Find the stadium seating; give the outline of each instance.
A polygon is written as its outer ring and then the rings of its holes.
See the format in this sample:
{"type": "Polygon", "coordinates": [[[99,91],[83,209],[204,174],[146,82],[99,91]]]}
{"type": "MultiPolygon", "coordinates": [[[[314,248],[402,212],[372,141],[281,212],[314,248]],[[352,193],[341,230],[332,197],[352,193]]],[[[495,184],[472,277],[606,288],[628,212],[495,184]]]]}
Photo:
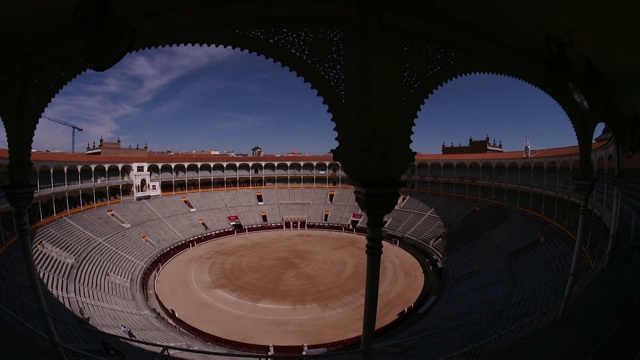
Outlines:
{"type": "MultiPolygon", "coordinates": [[[[265,204],[257,205],[256,189],[196,192],[186,195],[195,209],[191,211],[182,200],[183,195],[164,196],[138,201],[128,199],[74,213],[38,227],[33,233],[34,258],[44,285],[56,302],[55,312],[60,319],[76,321],[79,307],[91,319],[90,323],[98,332],[84,332],[76,326],[56,319],[56,326],[65,330],[64,339],[95,347],[104,336],[100,332],[121,336],[119,324],[126,323],[141,339],[159,344],[176,344],[214,351],[220,348],[202,343],[180,333],[148,307],[140,296],[138,279],[149,259],[163,249],[184,239],[207,232],[198,221],[203,219],[211,231],[231,229],[227,216],[237,215],[246,226],[263,224],[262,212],[266,213],[269,223],[279,223],[287,216],[305,217],[308,222],[349,224],[353,213],[361,213],[350,188],[276,188],[260,190],[265,204]],[[125,226],[108,215],[107,210],[114,211],[131,226],[125,226]],[[325,211],[330,212],[325,222],[325,211]]],[[[523,201],[527,194],[505,190],[498,198],[511,199],[525,209],[538,213],[539,217],[507,207],[497,206],[472,198],[405,191],[399,200],[399,206],[388,215],[385,231],[434,254],[441,262],[443,278],[438,298],[425,315],[385,339],[387,346],[396,346],[417,337],[416,346],[400,354],[380,352],[383,359],[411,359],[427,352],[435,357],[447,355],[451,350],[469,347],[522,322],[556,303],[562,295],[573,250],[573,244],[554,223],[575,233],[576,220],[569,215],[577,211],[575,203],[561,197],[528,194],[529,202],[523,201]]],[[[0,290],[5,296],[2,304],[26,319],[36,320],[24,313],[34,309],[24,273],[8,271],[9,262],[1,270],[12,275],[3,278],[0,290]]],[[[589,221],[588,255],[602,258],[608,225],[594,212],[589,221]]],[[[121,348],[142,357],[153,347],[136,347],[118,343],[121,348]]],[[[590,271],[587,257],[581,261],[577,277],[580,281],[590,271]]],[[[469,191],[465,183],[459,188],[449,184],[454,191],[469,191]]],[[[4,255],[15,260],[16,246],[4,255]]],[[[11,235],[11,217],[3,225],[11,235]]],[[[186,358],[205,358],[201,355],[183,353],[186,358]]],[[[361,226],[366,226],[366,214],[362,214],[361,226]]]]}
{"type": "MultiPolygon", "coordinates": [[[[475,223],[459,218],[454,227],[448,230],[448,246],[437,249],[443,254],[444,287],[438,300],[423,319],[401,336],[397,335],[389,338],[385,346],[397,345],[415,338],[415,346],[401,354],[395,354],[393,358],[408,359],[427,353],[436,358],[446,356],[452,348],[464,349],[514,326],[557,302],[563,295],[566,277],[571,260],[573,247],[571,242],[551,224],[525,213],[508,211],[500,216],[494,212],[487,214],[492,218],[499,217],[498,221],[487,223],[488,216],[475,223]]],[[[442,205],[448,208],[460,201],[445,199],[442,205]]],[[[587,264],[583,258],[578,276],[584,276],[587,264]]],[[[478,213],[492,210],[484,206],[478,213]]]]}

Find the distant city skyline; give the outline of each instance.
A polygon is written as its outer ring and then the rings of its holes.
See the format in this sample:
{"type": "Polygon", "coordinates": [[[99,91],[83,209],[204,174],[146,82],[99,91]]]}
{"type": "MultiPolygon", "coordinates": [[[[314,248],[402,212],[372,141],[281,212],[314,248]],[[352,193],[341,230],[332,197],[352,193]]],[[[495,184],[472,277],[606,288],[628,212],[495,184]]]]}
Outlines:
{"type": "MultiPolygon", "coordinates": [[[[107,141],[121,139],[123,147],[143,147],[146,142],[150,150],[179,152],[216,150],[250,154],[253,146],[260,146],[266,154],[282,154],[293,151],[310,154],[325,154],[338,146],[331,116],[315,91],[287,68],[257,55],[222,47],[176,46],[136,52],[128,55],[114,67],[102,73],[89,71],[79,76],[59,92],[46,109],[44,115],[64,120],[83,128],[84,132],[76,132],[76,152],[84,152],[86,146],[102,138],[107,141]]],[[[448,146],[468,143],[469,137],[501,141],[506,152],[521,150],[526,136],[533,149],[541,149],[577,145],[576,135],[567,117],[556,102],[538,89],[521,81],[502,76],[486,75],[469,75],[449,82],[432,94],[418,114],[413,131],[411,150],[421,153],[440,153],[443,141],[448,146]]],[[[71,151],[71,128],[46,120],[40,120],[32,147],[39,151],[71,151]]],[[[6,138],[2,137],[0,146],[6,147],[6,138]]],[[[596,130],[594,137],[601,133],[601,124],[596,130]]]]}

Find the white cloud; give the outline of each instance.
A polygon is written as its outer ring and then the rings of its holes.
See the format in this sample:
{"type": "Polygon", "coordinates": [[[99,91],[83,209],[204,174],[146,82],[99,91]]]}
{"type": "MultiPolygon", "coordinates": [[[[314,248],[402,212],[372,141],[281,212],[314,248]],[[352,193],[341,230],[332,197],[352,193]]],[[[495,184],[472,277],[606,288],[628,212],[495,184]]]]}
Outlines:
{"type": "MultiPolygon", "coordinates": [[[[131,137],[131,133],[122,125],[122,119],[143,109],[144,104],[153,99],[177,79],[210,63],[222,60],[233,54],[234,50],[228,48],[200,46],[180,46],[142,51],[128,55],[115,66],[103,73],[88,72],[73,81],[56,96],[45,111],[45,115],[60,119],[75,124],[85,130],[81,133],[76,132],[76,151],[83,150],[86,143],[96,141],[102,136],[109,140],[117,136],[131,137]]],[[[41,120],[36,132],[33,145],[34,149],[71,150],[71,128],[45,120],[41,120]]]]}

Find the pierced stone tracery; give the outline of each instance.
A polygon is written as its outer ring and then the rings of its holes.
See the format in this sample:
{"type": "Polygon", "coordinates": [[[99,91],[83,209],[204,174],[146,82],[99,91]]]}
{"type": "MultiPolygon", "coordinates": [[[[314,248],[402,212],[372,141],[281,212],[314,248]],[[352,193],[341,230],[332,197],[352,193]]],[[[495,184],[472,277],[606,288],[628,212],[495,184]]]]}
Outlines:
{"type": "Polygon", "coordinates": [[[339,99],[344,103],[344,44],[342,31],[338,29],[325,28],[321,29],[304,29],[272,28],[270,29],[257,29],[235,30],[236,34],[262,39],[288,50],[316,68],[327,80],[331,84],[339,99]]]}
{"type": "Polygon", "coordinates": [[[412,96],[416,89],[420,87],[425,79],[442,70],[458,62],[459,56],[455,51],[434,45],[422,40],[405,38],[400,40],[400,56],[403,62],[402,67],[402,96],[403,100],[407,100],[412,96]]]}
{"type": "Polygon", "coordinates": [[[86,66],[80,58],[74,57],[69,57],[56,62],[52,62],[43,67],[41,71],[33,71],[32,76],[33,88],[34,92],[32,95],[34,110],[44,110],[57,93],[69,82],[85,70],[86,66]]]}

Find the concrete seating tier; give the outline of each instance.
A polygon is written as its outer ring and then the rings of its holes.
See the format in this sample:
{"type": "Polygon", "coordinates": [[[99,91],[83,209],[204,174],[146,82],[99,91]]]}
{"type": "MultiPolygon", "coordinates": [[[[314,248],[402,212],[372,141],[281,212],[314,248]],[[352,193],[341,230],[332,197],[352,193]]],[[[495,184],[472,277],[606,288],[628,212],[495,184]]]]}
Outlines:
{"type": "MultiPolygon", "coordinates": [[[[360,213],[350,189],[262,189],[265,205],[256,205],[255,189],[187,194],[197,211],[190,212],[180,198],[185,195],[166,196],[140,201],[128,201],[108,206],[130,222],[132,227],[126,228],[109,218],[104,207],[78,213],[42,226],[33,232],[34,256],[41,278],[55,304],[55,314],[72,319],[79,306],[91,317],[91,325],[105,333],[121,336],[119,324],[126,324],[139,339],[160,343],[176,343],[212,350],[216,348],[183,335],[168,326],[150,310],[139,294],[137,281],[148,259],[162,249],[185,238],[206,232],[197,221],[202,218],[212,231],[231,228],[227,216],[237,214],[245,225],[262,224],[261,212],[266,212],[270,222],[279,222],[283,216],[304,216],[311,222],[323,222],[324,211],[329,211],[329,222],[348,223],[353,213],[360,213]],[[41,241],[53,250],[45,251],[36,245],[41,241]],[[329,191],[336,191],[333,203],[327,201],[329,191]]],[[[421,359],[425,354],[438,359],[454,349],[469,346],[520,322],[561,298],[573,250],[572,243],[554,226],[528,214],[463,198],[409,193],[407,205],[392,211],[386,230],[415,238],[423,244],[435,248],[442,254],[444,285],[436,303],[409,325],[382,339],[384,343],[415,339],[415,347],[402,353],[380,352],[380,359],[421,359]],[[445,229],[448,233],[446,237],[437,239],[445,229]]],[[[4,254],[0,263],[0,303],[26,319],[34,319],[29,286],[23,271],[14,263],[22,263],[18,247],[14,246],[4,254]]],[[[97,344],[102,336],[84,332],[77,327],[56,324],[70,343],[97,344]]],[[[587,222],[595,243],[606,234],[606,224],[599,223],[597,216],[587,222]]],[[[149,358],[144,347],[131,347],[126,357],[149,358]]],[[[554,200],[566,207],[565,218],[575,209],[566,200],[554,200]]],[[[541,198],[540,209],[549,209],[550,198],[541,198]]],[[[578,282],[587,270],[584,258],[578,276],[578,282]]],[[[216,358],[182,353],[185,358],[216,358]]]]}
{"type": "MultiPolygon", "coordinates": [[[[264,205],[250,207],[252,212],[256,212],[259,216],[261,212],[265,212],[267,216],[268,222],[278,222],[283,218],[280,212],[280,208],[277,202],[275,203],[269,202],[268,204],[266,201],[264,205]]],[[[262,220],[260,217],[260,223],[262,220]]]]}
{"type": "Polygon", "coordinates": [[[143,201],[136,201],[132,199],[127,199],[119,203],[96,209],[98,211],[105,211],[112,209],[133,226],[158,218],[158,215],[143,201]]]}
{"type": "Polygon", "coordinates": [[[73,214],[66,217],[65,219],[86,230],[95,237],[100,238],[104,238],[114,233],[119,232],[125,229],[123,225],[115,219],[108,215],[104,208],[101,207],[73,214]]]}
{"type": "Polygon", "coordinates": [[[306,215],[309,222],[324,222],[323,215],[324,217],[324,212],[329,209],[329,204],[323,203],[325,204],[316,204],[314,203],[309,206],[308,214],[306,215]]]}
{"type": "Polygon", "coordinates": [[[264,204],[278,204],[279,202],[279,198],[280,190],[278,189],[263,189],[261,190],[256,190],[256,192],[261,192],[264,202],[264,204]]]}
{"type": "Polygon", "coordinates": [[[344,224],[349,223],[353,214],[357,214],[361,213],[361,212],[360,208],[356,205],[351,204],[343,207],[344,211],[344,212],[341,218],[337,220],[337,223],[342,223],[344,224]]]}
{"type": "Polygon", "coordinates": [[[343,189],[339,188],[331,191],[335,191],[335,195],[333,201],[334,204],[351,204],[355,202],[355,197],[353,193],[353,190],[349,189],[343,189]]]}
{"type": "Polygon", "coordinates": [[[226,205],[222,198],[221,192],[217,191],[212,192],[194,193],[189,194],[189,199],[195,208],[199,210],[210,209],[215,209],[226,208],[226,205]]]}
{"type": "Polygon", "coordinates": [[[312,195],[314,191],[313,189],[307,188],[301,188],[299,189],[294,189],[294,197],[292,201],[296,203],[311,203],[312,201],[312,195]]]}
{"type": "Polygon", "coordinates": [[[413,197],[409,197],[402,203],[401,207],[402,209],[410,211],[418,211],[418,208],[422,206],[422,202],[417,199],[413,197]]]}
{"type": "Polygon", "coordinates": [[[398,209],[394,209],[388,216],[389,220],[386,225],[385,228],[388,232],[399,233],[399,229],[415,214],[412,212],[398,209]]]}
{"type": "Polygon", "coordinates": [[[295,216],[308,217],[310,212],[310,206],[312,205],[308,204],[302,203],[304,204],[280,203],[280,210],[281,216],[289,216],[287,217],[295,216]]]}
{"type": "Polygon", "coordinates": [[[199,222],[200,219],[207,220],[203,218],[201,213],[196,211],[184,214],[164,217],[165,222],[173,232],[177,233],[179,238],[186,238],[190,237],[207,232],[207,231],[199,222]]]}
{"type": "Polygon", "coordinates": [[[3,308],[0,312],[0,318],[5,329],[19,331],[19,322],[24,323],[44,333],[43,326],[36,309],[36,304],[29,281],[27,277],[27,270],[22,259],[22,254],[20,246],[11,246],[3,255],[0,262],[0,301],[3,308]],[[7,311],[21,319],[18,323],[15,318],[6,313],[7,311]]]}
{"type": "Polygon", "coordinates": [[[56,221],[45,227],[38,229],[35,234],[34,243],[44,241],[46,245],[58,250],[71,256],[76,257],[84,253],[85,249],[93,244],[95,240],[84,230],[78,227],[73,223],[65,219],[61,219],[60,221],[56,221]]]}
{"type": "MultiPolygon", "coordinates": [[[[330,212],[329,216],[328,221],[332,223],[347,223],[348,219],[345,221],[342,220],[345,218],[345,213],[347,209],[347,207],[344,202],[341,204],[326,204],[328,205],[325,211],[329,211],[330,212]]],[[[349,216],[350,217],[351,213],[349,216]]]]}
{"type": "Polygon", "coordinates": [[[295,202],[295,191],[298,190],[303,190],[301,189],[279,189],[275,191],[277,191],[277,195],[279,203],[291,203],[295,202]]]}
{"type": "Polygon", "coordinates": [[[406,219],[403,224],[399,227],[397,231],[402,234],[404,234],[408,233],[416,227],[420,222],[424,216],[424,215],[419,214],[415,213],[417,214],[410,214],[406,219]]]}
{"type": "MultiPolygon", "coordinates": [[[[443,262],[444,286],[437,302],[429,310],[426,316],[410,329],[404,331],[404,338],[418,339],[411,342],[416,346],[401,354],[389,353],[381,358],[406,359],[415,358],[427,353],[435,358],[445,356],[452,347],[463,348],[473,345],[493,334],[503,331],[556,302],[562,297],[566,282],[562,281],[568,272],[573,249],[572,244],[563,234],[550,224],[524,213],[513,212],[509,217],[490,229],[479,232],[479,237],[472,236],[468,240],[452,239],[457,243],[453,253],[447,253],[443,262]],[[545,240],[540,241],[541,234],[545,240]]],[[[401,341],[403,335],[395,335],[386,341],[401,341]]],[[[462,231],[457,234],[468,235],[475,233],[462,231]]],[[[459,227],[466,226],[464,222],[459,227]]]]}
{"type": "Polygon", "coordinates": [[[240,205],[246,205],[244,206],[252,205],[256,205],[258,204],[257,197],[255,193],[255,191],[239,191],[237,192],[240,205]]]}
{"type": "Polygon", "coordinates": [[[236,206],[234,207],[229,207],[229,211],[231,215],[238,216],[243,225],[251,225],[259,223],[263,223],[259,214],[256,214],[257,210],[251,210],[252,207],[246,206],[236,206]]]}
{"type": "Polygon", "coordinates": [[[222,209],[212,209],[203,211],[199,211],[196,213],[201,214],[202,218],[206,221],[210,229],[223,229],[232,228],[227,217],[231,215],[236,215],[230,213],[229,209],[224,208],[222,209]]]}
{"type": "Polygon", "coordinates": [[[190,210],[181,199],[182,196],[176,196],[154,197],[147,200],[142,200],[160,217],[162,217],[188,213],[190,210]]]}
{"type": "Polygon", "coordinates": [[[220,192],[220,196],[221,195],[224,202],[228,208],[240,206],[240,201],[238,197],[237,191],[227,191],[223,192],[220,192]]]}
{"type": "Polygon", "coordinates": [[[421,220],[414,228],[410,230],[407,234],[417,239],[429,242],[434,239],[441,234],[444,229],[442,221],[439,217],[433,216],[423,216],[421,220]]]}
{"type": "MultiPolygon", "coordinates": [[[[329,189],[321,188],[314,188],[313,190],[312,188],[312,193],[311,202],[315,204],[319,204],[328,203],[329,192],[330,190],[329,189]]],[[[335,201],[335,196],[334,199],[335,201]]]]}

